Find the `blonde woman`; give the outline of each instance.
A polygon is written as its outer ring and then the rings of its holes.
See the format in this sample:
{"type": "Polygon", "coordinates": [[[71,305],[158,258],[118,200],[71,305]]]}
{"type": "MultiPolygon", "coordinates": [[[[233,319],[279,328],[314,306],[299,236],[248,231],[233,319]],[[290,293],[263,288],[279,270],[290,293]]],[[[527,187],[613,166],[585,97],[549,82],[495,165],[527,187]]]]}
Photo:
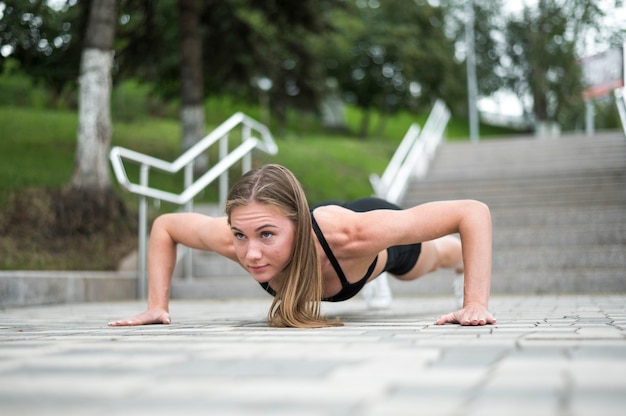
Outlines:
{"type": "Polygon", "coordinates": [[[435,324],[483,325],[496,323],[488,308],[491,271],[491,221],[489,209],[482,203],[470,200],[433,202],[403,210],[381,199],[369,198],[350,203],[327,203],[309,209],[302,186],[289,170],[279,165],[266,165],[245,174],[233,187],[227,200],[225,217],[211,217],[195,213],[164,214],[155,220],[150,237],[148,259],[149,289],[147,310],[131,318],[110,322],[110,326],[153,324],[169,324],[171,320],[168,308],[171,279],[175,263],[176,245],[181,244],[196,249],[213,251],[240,264],[263,288],[275,297],[268,313],[270,326],[309,328],[342,325],[339,321],[327,319],[320,314],[321,301],[342,301],[351,298],[369,281],[386,271],[401,280],[413,280],[441,267],[452,268],[465,274],[464,303],[461,309],[440,317],[435,324]],[[460,233],[461,241],[449,234],[460,233]]]}

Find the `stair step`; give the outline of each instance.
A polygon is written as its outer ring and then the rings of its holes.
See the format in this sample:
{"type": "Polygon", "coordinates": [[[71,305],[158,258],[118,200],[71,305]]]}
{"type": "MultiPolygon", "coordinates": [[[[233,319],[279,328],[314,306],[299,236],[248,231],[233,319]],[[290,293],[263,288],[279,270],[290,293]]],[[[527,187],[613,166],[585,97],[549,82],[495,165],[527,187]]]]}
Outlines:
{"type": "MultiPolygon", "coordinates": [[[[500,295],[513,294],[563,294],[582,293],[591,294],[614,293],[623,293],[626,282],[622,268],[597,267],[589,268],[579,267],[575,269],[549,269],[519,270],[512,268],[496,270],[493,276],[491,286],[491,293],[500,295]]],[[[440,270],[413,281],[402,281],[395,279],[389,279],[389,285],[394,296],[433,295],[449,295],[452,302],[453,296],[452,282],[455,275],[448,270],[440,270]]]]}
{"type": "Polygon", "coordinates": [[[493,234],[493,243],[494,247],[530,247],[557,246],[561,248],[565,246],[581,247],[612,245],[621,245],[626,246],[626,223],[616,225],[608,224],[599,230],[597,225],[589,224],[583,224],[563,229],[559,226],[555,227],[534,226],[520,227],[494,227],[493,234]]]}
{"type": "Polygon", "coordinates": [[[610,172],[602,174],[567,175],[559,176],[540,176],[529,178],[502,179],[502,178],[447,181],[426,179],[426,181],[412,182],[405,196],[405,203],[417,202],[431,200],[449,195],[446,199],[457,198],[469,198],[478,199],[475,195],[485,198],[506,201],[512,198],[540,199],[553,194],[558,194],[576,200],[599,199],[614,200],[626,200],[626,172],[614,173],[610,172]]]}
{"type": "Polygon", "coordinates": [[[528,270],[541,269],[568,269],[597,267],[622,268],[626,277],[626,251],[621,244],[608,244],[585,247],[567,245],[559,246],[551,246],[539,245],[535,247],[520,246],[503,248],[494,246],[493,253],[493,270],[503,268],[516,268],[528,270]]]}
{"type": "Polygon", "coordinates": [[[572,226],[578,224],[602,225],[605,224],[621,224],[626,223],[626,210],[623,205],[599,206],[589,206],[577,207],[568,206],[562,207],[544,206],[539,209],[534,209],[531,207],[499,207],[496,211],[492,213],[492,220],[495,228],[536,226],[543,227],[555,227],[572,226]]]}

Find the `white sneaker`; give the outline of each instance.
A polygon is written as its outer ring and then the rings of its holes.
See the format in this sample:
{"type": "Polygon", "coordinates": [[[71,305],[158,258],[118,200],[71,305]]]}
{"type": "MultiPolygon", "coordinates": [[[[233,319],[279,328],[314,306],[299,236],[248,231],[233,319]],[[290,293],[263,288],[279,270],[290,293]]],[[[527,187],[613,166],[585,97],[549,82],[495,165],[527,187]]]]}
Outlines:
{"type": "Polygon", "coordinates": [[[453,285],[454,293],[457,305],[460,310],[463,306],[464,294],[464,274],[456,274],[453,280],[453,285]]]}
{"type": "Polygon", "coordinates": [[[377,310],[390,308],[392,300],[392,294],[388,282],[387,273],[383,273],[372,281],[366,284],[361,291],[362,294],[365,299],[368,309],[377,310]]]}

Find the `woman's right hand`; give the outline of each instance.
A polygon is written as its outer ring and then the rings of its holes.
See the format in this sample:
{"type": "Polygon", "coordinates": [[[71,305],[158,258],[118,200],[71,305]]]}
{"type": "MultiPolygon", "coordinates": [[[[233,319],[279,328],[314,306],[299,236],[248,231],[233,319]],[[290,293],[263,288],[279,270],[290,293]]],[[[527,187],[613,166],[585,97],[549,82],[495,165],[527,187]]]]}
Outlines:
{"type": "Polygon", "coordinates": [[[171,320],[169,312],[163,309],[157,308],[159,309],[150,309],[146,311],[136,315],[130,318],[111,322],[108,323],[108,326],[114,327],[121,326],[132,326],[154,324],[170,324],[171,320]]]}

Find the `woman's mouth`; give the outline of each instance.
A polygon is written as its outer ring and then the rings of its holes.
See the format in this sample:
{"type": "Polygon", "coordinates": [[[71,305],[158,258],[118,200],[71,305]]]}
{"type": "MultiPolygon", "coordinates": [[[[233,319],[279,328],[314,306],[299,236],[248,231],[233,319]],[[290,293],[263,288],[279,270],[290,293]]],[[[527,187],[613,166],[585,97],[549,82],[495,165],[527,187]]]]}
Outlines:
{"type": "Polygon", "coordinates": [[[265,271],[269,268],[269,265],[260,265],[258,266],[249,266],[249,269],[251,273],[258,274],[262,273],[265,271]]]}

